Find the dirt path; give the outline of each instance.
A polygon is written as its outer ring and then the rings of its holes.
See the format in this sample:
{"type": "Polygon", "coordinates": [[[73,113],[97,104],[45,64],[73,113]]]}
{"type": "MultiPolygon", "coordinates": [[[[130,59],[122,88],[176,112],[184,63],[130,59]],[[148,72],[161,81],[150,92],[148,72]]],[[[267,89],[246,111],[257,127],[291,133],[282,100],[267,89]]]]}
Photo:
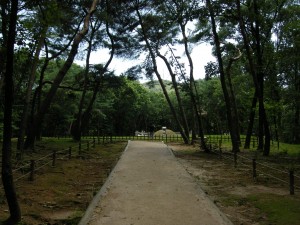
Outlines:
{"type": "Polygon", "coordinates": [[[232,224],[220,211],[205,194],[195,180],[186,171],[173,155],[164,143],[151,142],[133,141],[128,144],[126,150],[105,184],[90,205],[85,215],[79,224],[82,225],[102,225],[106,224],[113,225],[215,225],[227,225],[232,224]]]}

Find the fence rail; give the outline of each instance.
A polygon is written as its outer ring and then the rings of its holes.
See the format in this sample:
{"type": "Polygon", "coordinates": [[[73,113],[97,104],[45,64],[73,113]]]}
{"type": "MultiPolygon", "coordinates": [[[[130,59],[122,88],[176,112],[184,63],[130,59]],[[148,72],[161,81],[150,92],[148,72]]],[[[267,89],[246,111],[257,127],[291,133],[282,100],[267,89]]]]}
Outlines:
{"type": "MultiPolygon", "coordinates": [[[[71,159],[73,155],[77,152],[78,156],[82,156],[92,147],[94,148],[96,143],[101,144],[117,141],[142,140],[172,142],[179,142],[184,141],[180,135],[156,135],[154,136],[110,136],[84,137],[82,142],[59,151],[54,150],[53,152],[34,160],[33,159],[17,168],[13,169],[13,172],[16,182],[27,177],[30,180],[34,180],[34,176],[37,171],[51,164],[54,167],[59,154],[61,160],[65,158],[71,159]]],[[[230,136],[226,135],[222,136],[207,136],[207,143],[211,149],[211,151],[217,154],[220,158],[233,161],[235,166],[242,165],[252,170],[252,176],[254,180],[257,180],[259,176],[267,176],[284,184],[288,184],[290,189],[290,195],[294,194],[295,189],[300,190],[300,177],[296,174],[294,169],[281,170],[265,163],[260,162],[255,158],[249,158],[240,154],[236,154],[227,151],[223,152],[221,147],[222,143],[227,141],[230,142],[230,136]],[[274,174],[275,171],[278,174],[274,174]]],[[[251,142],[254,147],[257,143],[257,138],[252,138],[251,142]]]]}
{"type": "Polygon", "coordinates": [[[217,154],[221,160],[222,159],[233,161],[236,168],[239,165],[244,166],[252,170],[252,174],[253,180],[258,181],[259,177],[264,176],[271,178],[282,184],[287,185],[289,189],[290,195],[294,195],[295,189],[300,190],[300,177],[295,174],[295,169],[293,168],[282,170],[284,169],[279,169],[273,166],[266,164],[266,162],[262,163],[255,157],[251,158],[244,156],[239,153],[225,152],[222,151],[221,147],[217,148],[211,149],[213,153],[217,154]]]}
{"type": "Polygon", "coordinates": [[[72,152],[77,151],[79,157],[90,150],[91,146],[93,149],[95,146],[95,139],[94,139],[83,142],[79,142],[78,145],[74,145],[60,151],[54,150],[50,153],[37,159],[31,159],[24,164],[16,168],[12,171],[15,178],[14,181],[17,182],[27,177],[29,181],[33,181],[35,176],[36,172],[47,166],[52,165],[50,166],[55,167],[57,160],[58,159],[62,159],[66,158],[71,159],[72,155],[72,152]],[[59,158],[57,157],[60,156],[59,158]]]}

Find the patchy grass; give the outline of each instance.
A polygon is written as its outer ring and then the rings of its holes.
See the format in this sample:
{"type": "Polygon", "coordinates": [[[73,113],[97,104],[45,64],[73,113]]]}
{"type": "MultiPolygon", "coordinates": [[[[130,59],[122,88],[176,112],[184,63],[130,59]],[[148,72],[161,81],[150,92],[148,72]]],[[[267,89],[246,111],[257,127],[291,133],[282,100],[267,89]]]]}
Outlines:
{"type": "MultiPolygon", "coordinates": [[[[300,189],[295,189],[295,195],[289,195],[289,188],[287,184],[283,184],[278,181],[265,176],[260,173],[257,181],[253,181],[251,165],[245,165],[239,162],[236,169],[232,161],[224,158],[221,159],[218,155],[205,153],[200,151],[196,147],[173,143],[169,145],[178,159],[192,176],[197,180],[204,191],[213,201],[228,217],[235,225],[253,225],[251,224],[273,225],[300,224],[300,189]]],[[[260,158],[264,164],[281,169],[290,167],[290,161],[282,160],[277,156],[272,156],[268,158],[260,158]]],[[[295,160],[293,165],[299,170],[300,166],[299,161],[295,160]]],[[[243,151],[242,153],[244,156],[248,153],[243,151]]],[[[249,156],[253,153],[249,151],[249,156]]]]}
{"type": "MultiPolygon", "coordinates": [[[[51,167],[51,163],[42,167],[36,171],[33,182],[28,180],[28,176],[16,182],[16,188],[22,213],[22,225],[42,224],[69,225],[77,224],[83,215],[87,207],[94,196],[100,189],[110,172],[117,162],[127,143],[127,142],[110,143],[102,145],[97,145],[89,150],[82,151],[80,156],[77,148],[78,144],[68,139],[45,139],[37,143],[37,147],[35,151],[29,153],[24,156],[25,163],[19,163],[18,165],[26,165],[28,161],[33,158],[37,159],[43,156],[51,154],[54,149],[58,151],[66,149],[70,146],[74,146],[71,159],[62,154],[58,154],[55,167],[51,167]]],[[[9,216],[7,203],[2,188],[0,190],[0,222],[9,216]]],[[[14,177],[18,177],[22,174],[16,173],[14,177]]]]}
{"type": "Polygon", "coordinates": [[[275,194],[269,193],[268,194],[264,194],[252,195],[248,197],[248,200],[267,215],[268,219],[268,223],[264,224],[275,224],[279,225],[294,224],[299,224],[300,218],[300,201],[299,197],[291,196],[279,196],[275,194]]]}

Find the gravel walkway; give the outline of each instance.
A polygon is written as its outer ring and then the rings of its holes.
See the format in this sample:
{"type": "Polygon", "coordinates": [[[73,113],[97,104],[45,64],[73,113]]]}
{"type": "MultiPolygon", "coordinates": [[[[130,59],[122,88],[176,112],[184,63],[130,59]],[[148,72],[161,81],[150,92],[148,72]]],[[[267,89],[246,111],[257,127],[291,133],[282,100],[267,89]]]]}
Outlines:
{"type": "Polygon", "coordinates": [[[130,141],[124,153],[104,185],[91,203],[86,212],[79,225],[233,225],[220,211],[205,194],[195,179],[189,175],[165,144],[160,142],[130,141]]]}

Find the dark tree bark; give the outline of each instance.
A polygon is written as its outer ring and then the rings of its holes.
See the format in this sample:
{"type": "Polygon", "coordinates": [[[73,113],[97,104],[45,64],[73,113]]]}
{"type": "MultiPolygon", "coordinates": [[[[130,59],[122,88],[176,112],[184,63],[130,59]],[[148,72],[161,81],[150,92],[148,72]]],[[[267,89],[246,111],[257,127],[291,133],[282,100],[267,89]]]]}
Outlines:
{"type": "Polygon", "coordinates": [[[2,90],[4,83],[5,63],[6,59],[6,54],[7,34],[8,15],[7,14],[8,1],[0,1],[1,11],[1,23],[2,44],[0,50],[0,99],[1,97],[2,90]]]}
{"type": "Polygon", "coordinates": [[[181,116],[182,120],[181,118],[183,128],[186,135],[187,136],[189,136],[189,128],[188,123],[186,117],[186,113],[185,113],[181,98],[179,91],[177,82],[176,77],[176,75],[174,74],[169,62],[168,61],[165,56],[161,55],[159,51],[157,49],[157,55],[164,61],[166,66],[167,66],[169,73],[171,77],[173,86],[177,100],[178,106],[181,116]]]}
{"type": "Polygon", "coordinates": [[[238,56],[229,58],[229,62],[226,68],[226,76],[229,89],[229,93],[230,101],[232,104],[232,117],[235,118],[236,123],[234,123],[231,125],[236,127],[233,129],[237,131],[237,139],[239,143],[240,146],[241,144],[240,136],[239,117],[236,102],[235,94],[234,91],[231,76],[231,67],[235,61],[237,61],[242,55],[239,49],[237,49],[239,53],[238,56]]]}
{"type": "MultiPolygon", "coordinates": [[[[296,99],[295,104],[294,122],[293,133],[293,143],[296,144],[300,144],[300,102],[298,97],[298,102],[296,99]]],[[[295,93],[298,93],[298,95],[295,95],[299,97],[300,89],[300,81],[299,66],[299,62],[295,62],[294,65],[294,79],[295,89],[295,93]]]]}
{"type": "Polygon", "coordinates": [[[77,53],[80,42],[81,42],[88,31],[90,19],[93,13],[95,12],[97,4],[98,4],[98,0],[93,0],[91,7],[84,20],[84,22],[83,29],[75,36],[70,52],[66,61],[54,80],[52,85],[40,107],[33,120],[33,124],[30,128],[28,134],[25,144],[24,148],[33,148],[34,146],[35,139],[36,135],[40,129],[44,117],[54,97],[59,86],[72,64],[77,53]]]}
{"type": "Polygon", "coordinates": [[[193,106],[194,114],[198,123],[198,132],[200,139],[200,145],[202,149],[206,152],[210,151],[206,145],[203,129],[201,114],[201,108],[196,96],[198,96],[197,91],[197,90],[194,78],[194,66],[192,58],[188,49],[188,39],[186,33],[186,24],[182,21],[181,20],[180,25],[181,31],[183,38],[185,52],[188,59],[190,70],[189,79],[190,85],[189,83],[191,101],[193,106]]]}
{"type": "Polygon", "coordinates": [[[233,118],[232,111],[232,104],[226,83],[224,67],[221,52],[220,42],[217,30],[214,13],[210,0],[206,1],[210,16],[211,20],[213,36],[214,36],[214,41],[216,49],[217,59],[218,59],[220,76],[221,84],[225,101],[228,126],[230,131],[231,137],[232,147],[232,151],[235,153],[239,151],[239,143],[237,135],[238,135],[238,131],[236,130],[237,126],[237,118],[233,118]]]}
{"type": "Polygon", "coordinates": [[[251,110],[249,116],[249,121],[247,130],[246,137],[245,141],[244,146],[245,149],[249,149],[250,147],[251,138],[253,130],[255,115],[256,106],[257,102],[257,95],[255,91],[253,98],[252,97],[252,101],[251,110]]]}
{"type": "Polygon", "coordinates": [[[5,82],[4,87],[5,92],[4,103],[4,123],[3,138],[2,161],[2,180],[5,194],[9,208],[10,213],[10,217],[6,220],[5,224],[13,225],[18,223],[21,219],[21,212],[17,198],[13,179],[11,158],[12,158],[11,142],[12,134],[12,115],[13,93],[13,86],[14,54],[14,46],[16,34],[16,29],[18,6],[18,1],[16,0],[15,1],[11,1],[11,5],[9,27],[7,44],[6,57],[6,67],[4,79],[5,82]]]}
{"type": "Polygon", "coordinates": [[[39,38],[38,41],[34,57],[32,66],[31,67],[30,75],[27,88],[25,101],[24,103],[22,116],[19,130],[18,145],[18,158],[21,159],[23,154],[24,146],[24,139],[29,117],[30,107],[30,102],[32,94],[32,89],[35,79],[36,75],[36,71],[38,63],[40,52],[42,48],[46,34],[47,28],[44,28],[41,33],[39,38]]]}
{"type": "Polygon", "coordinates": [[[263,94],[264,86],[263,88],[264,82],[264,75],[262,71],[263,65],[263,61],[262,54],[260,37],[259,22],[258,18],[259,14],[257,7],[257,1],[255,0],[254,3],[255,25],[254,32],[256,56],[256,66],[253,60],[249,42],[246,32],[245,24],[241,13],[240,4],[240,0],[236,1],[240,30],[242,35],[245,49],[247,54],[247,58],[249,63],[249,68],[254,82],[255,88],[257,95],[259,107],[259,118],[258,141],[258,150],[261,150],[265,156],[269,155],[270,149],[270,135],[269,126],[265,109],[264,104],[263,94]]]}
{"type": "Polygon", "coordinates": [[[164,95],[169,106],[172,114],[179,129],[181,135],[183,139],[185,144],[188,144],[189,142],[189,138],[184,131],[184,129],[183,129],[178,116],[169,96],[164,83],[158,70],[154,52],[148,39],[144,26],[142,18],[138,9],[137,8],[136,12],[138,16],[140,25],[141,25],[142,34],[150,55],[152,61],[154,73],[156,74],[156,78],[157,77],[161,87],[164,95]]]}
{"type": "Polygon", "coordinates": [[[82,132],[86,127],[88,123],[93,106],[100,88],[101,79],[104,74],[107,70],[113,58],[115,52],[115,48],[114,39],[112,35],[109,30],[109,24],[107,20],[106,22],[106,32],[110,39],[112,48],[111,51],[110,56],[107,62],[103,68],[102,71],[99,71],[100,76],[96,81],[93,92],[93,95],[89,102],[88,106],[84,112],[83,111],[83,104],[87,87],[86,85],[88,77],[87,77],[89,70],[89,61],[90,55],[92,48],[92,40],[93,42],[95,32],[99,29],[100,25],[93,28],[90,39],[89,44],[86,60],[85,82],[84,89],[79,106],[79,111],[76,119],[72,124],[71,130],[71,134],[74,140],[79,141],[80,141],[82,132]]]}

